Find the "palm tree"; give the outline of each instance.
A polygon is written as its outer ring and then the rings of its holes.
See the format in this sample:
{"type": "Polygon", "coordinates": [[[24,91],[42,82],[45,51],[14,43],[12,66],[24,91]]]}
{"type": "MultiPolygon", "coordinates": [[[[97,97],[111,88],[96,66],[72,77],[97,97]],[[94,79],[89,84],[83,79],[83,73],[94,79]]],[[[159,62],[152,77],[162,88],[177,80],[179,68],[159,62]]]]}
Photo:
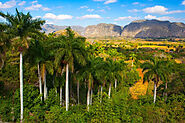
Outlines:
{"type": "Polygon", "coordinates": [[[92,103],[93,89],[93,84],[95,79],[97,80],[98,77],[100,77],[100,67],[102,63],[100,62],[104,60],[103,59],[99,57],[96,57],[96,58],[92,56],[90,57],[92,58],[89,58],[85,66],[82,67],[79,71],[78,76],[80,76],[80,80],[82,81],[86,80],[87,84],[88,84],[87,97],[87,109],[89,112],[89,105],[93,104],[92,103]]]}
{"type": "MultiPolygon", "coordinates": [[[[22,42],[20,42],[26,44],[27,49],[29,47],[28,42],[28,37],[32,37],[30,36],[41,33],[39,31],[42,29],[41,26],[42,25],[46,22],[39,19],[32,19],[32,17],[29,12],[26,14],[19,12],[16,8],[16,15],[10,15],[9,13],[5,14],[2,12],[0,12],[0,16],[1,16],[6,19],[7,23],[7,25],[11,31],[11,32],[14,36],[19,37],[22,42]]],[[[19,48],[20,54],[20,89],[21,107],[21,115],[20,117],[22,122],[23,118],[23,63],[22,54],[23,48],[21,47],[19,48]]]]}
{"type": "Polygon", "coordinates": [[[135,60],[137,55],[133,53],[131,54],[130,55],[132,62],[132,68],[134,64],[134,60],[135,60]]]}
{"type": "MultiPolygon", "coordinates": [[[[37,64],[38,70],[38,76],[39,84],[40,94],[42,95],[42,86],[41,75],[40,64],[43,63],[45,58],[44,59],[45,55],[45,54],[43,46],[40,41],[36,40],[32,40],[27,51],[26,50],[26,55],[25,55],[27,59],[28,59],[30,63],[34,65],[37,64]]],[[[42,100],[42,96],[41,97],[41,102],[42,100]]]]}
{"type": "Polygon", "coordinates": [[[152,58],[151,57],[150,62],[146,62],[141,65],[141,68],[143,68],[144,76],[143,80],[144,82],[146,81],[150,82],[152,80],[154,83],[154,104],[156,101],[156,94],[158,82],[161,80],[164,80],[165,76],[166,69],[165,68],[163,65],[164,63],[164,61],[160,60],[155,57],[156,58],[152,58]]]}
{"type": "Polygon", "coordinates": [[[119,62],[108,59],[107,59],[106,63],[107,62],[106,66],[107,65],[105,69],[106,75],[105,76],[107,81],[109,81],[109,93],[108,94],[110,99],[111,92],[111,88],[113,81],[115,84],[115,90],[116,88],[118,79],[119,80],[121,80],[121,76],[120,73],[122,70],[123,69],[120,63],[119,62]]]}
{"type": "Polygon", "coordinates": [[[75,58],[77,62],[81,64],[85,64],[84,56],[85,56],[84,52],[85,46],[85,38],[81,37],[75,37],[75,35],[73,31],[72,31],[70,27],[68,28],[66,28],[66,35],[62,35],[56,38],[55,40],[51,45],[55,50],[55,60],[54,62],[55,66],[59,68],[60,67],[64,64],[65,65],[66,73],[66,111],[68,111],[69,101],[69,68],[73,74],[74,68],[74,60],[75,58]]]}
{"type": "Polygon", "coordinates": [[[164,67],[165,73],[164,71],[162,81],[165,82],[165,86],[163,96],[165,97],[165,101],[167,101],[167,94],[168,96],[167,91],[168,85],[168,81],[170,81],[170,76],[173,71],[173,70],[175,67],[174,66],[174,62],[171,60],[168,59],[164,61],[162,66],[164,67]]]}

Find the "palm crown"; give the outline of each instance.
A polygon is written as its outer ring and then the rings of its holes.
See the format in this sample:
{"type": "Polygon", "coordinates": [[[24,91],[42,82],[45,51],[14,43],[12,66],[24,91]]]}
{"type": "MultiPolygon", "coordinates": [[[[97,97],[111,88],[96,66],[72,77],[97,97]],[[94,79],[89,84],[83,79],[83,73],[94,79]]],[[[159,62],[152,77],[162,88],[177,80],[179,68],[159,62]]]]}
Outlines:
{"type": "Polygon", "coordinates": [[[26,14],[25,14],[21,12],[19,12],[16,8],[16,14],[15,16],[13,15],[8,14],[10,13],[5,14],[2,12],[0,12],[0,16],[1,16],[7,20],[7,26],[10,27],[9,29],[13,30],[11,31],[14,35],[16,37],[20,37],[23,42],[24,40],[24,44],[25,42],[28,48],[28,45],[27,38],[32,36],[32,35],[40,33],[39,30],[43,29],[41,28],[41,24],[42,26],[45,22],[45,21],[38,19],[33,19],[29,12],[26,14]]]}

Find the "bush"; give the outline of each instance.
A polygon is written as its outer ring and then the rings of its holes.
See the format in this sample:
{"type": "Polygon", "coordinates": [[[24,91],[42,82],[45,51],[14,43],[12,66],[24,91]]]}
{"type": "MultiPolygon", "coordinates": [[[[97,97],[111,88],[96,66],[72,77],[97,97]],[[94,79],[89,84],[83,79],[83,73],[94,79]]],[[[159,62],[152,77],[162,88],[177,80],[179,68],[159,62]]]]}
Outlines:
{"type": "Polygon", "coordinates": [[[62,110],[60,106],[56,105],[50,107],[50,111],[48,111],[45,115],[45,119],[48,123],[59,122],[60,120],[59,121],[59,117],[61,114],[62,110]]]}
{"type": "Polygon", "coordinates": [[[45,108],[47,111],[51,109],[49,108],[55,105],[59,105],[58,106],[60,105],[59,100],[59,95],[56,94],[56,89],[54,88],[52,89],[50,89],[47,99],[45,101],[45,108]]]}
{"type": "Polygon", "coordinates": [[[1,99],[0,102],[0,114],[1,120],[5,122],[6,121],[7,122],[12,121],[13,116],[12,109],[12,101],[10,100],[5,99],[1,99]]]}
{"type": "MultiPolygon", "coordinates": [[[[24,109],[28,109],[30,111],[28,112],[27,113],[31,112],[30,113],[34,112],[35,107],[34,109],[34,107],[37,105],[41,105],[42,103],[40,99],[39,92],[38,88],[37,88],[32,85],[25,85],[23,89],[23,103],[24,109]]],[[[20,89],[16,90],[16,91],[14,95],[14,112],[15,120],[19,120],[20,118],[20,89]]],[[[25,112],[24,114],[26,115],[25,112]]]]}

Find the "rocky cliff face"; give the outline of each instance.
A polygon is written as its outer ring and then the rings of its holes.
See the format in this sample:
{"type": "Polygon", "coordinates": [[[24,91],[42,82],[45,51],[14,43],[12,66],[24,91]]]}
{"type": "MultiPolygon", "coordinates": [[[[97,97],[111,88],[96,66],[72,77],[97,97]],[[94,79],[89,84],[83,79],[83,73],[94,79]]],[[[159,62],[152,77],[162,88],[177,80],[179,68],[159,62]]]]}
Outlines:
{"type": "MultiPolygon", "coordinates": [[[[45,24],[42,28],[42,29],[46,34],[54,32],[61,30],[63,30],[67,28],[69,26],[61,26],[50,24],[45,24]]],[[[81,35],[83,35],[84,31],[85,28],[81,26],[71,26],[72,29],[77,32],[81,35]]]]}
{"type": "Polygon", "coordinates": [[[134,21],[129,24],[123,28],[123,30],[121,36],[126,37],[144,38],[157,38],[174,37],[185,37],[185,24],[181,23],[172,23],[168,21],[150,20],[141,20],[137,21],[134,21]]]}
{"type": "MultiPolygon", "coordinates": [[[[138,21],[134,21],[127,25],[123,28],[120,26],[112,24],[108,24],[102,23],[95,25],[87,26],[86,28],[79,26],[71,26],[72,29],[79,34],[88,38],[89,37],[120,37],[120,36],[124,37],[143,38],[156,38],[175,37],[185,37],[185,24],[183,23],[176,23],[174,22],[172,23],[168,21],[150,20],[136,20],[138,21]]],[[[49,24],[47,24],[43,26],[43,31],[45,31],[48,35],[48,33],[55,32],[61,30],[63,30],[68,27],[66,26],[60,26],[49,24]]]]}
{"type": "Polygon", "coordinates": [[[120,36],[122,31],[121,26],[116,25],[112,24],[109,24],[101,23],[97,25],[95,25],[87,26],[85,29],[84,35],[87,37],[118,37],[120,36]]]}

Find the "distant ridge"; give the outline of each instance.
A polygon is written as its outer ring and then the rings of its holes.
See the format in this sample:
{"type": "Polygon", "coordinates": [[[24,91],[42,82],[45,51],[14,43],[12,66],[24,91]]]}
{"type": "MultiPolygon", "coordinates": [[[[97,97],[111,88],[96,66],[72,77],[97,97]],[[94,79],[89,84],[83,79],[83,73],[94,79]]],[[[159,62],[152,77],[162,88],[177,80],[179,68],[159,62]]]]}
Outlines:
{"type": "Polygon", "coordinates": [[[181,23],[171,22],[167,21],[151,20],[141,20],[139,21],[134,21],[124,27],[122,32],[121,36],[126,37],[143,38],[158,38],[175,37],[185,37],[185,24],[181,23]]]}
{"type": "Polygon", "coordinates": [[[87,37],[119,37],[121,35],[122,31],[122,27],[114,24],[110,24],[100,23],[101,24],[87,26],[85,29],[84,35],[87,37]]]}
{"type": "MultiPolygon", "coordinates": [[[[68,27],[70,27],[68,26],[61,26],[50,24],[45,24],[42,28],[42,29],[46,34],[54,32],[61,30],[63,30],[67,28],[68,27]]],[[[74,31],[78,32],[80,35],[84,35],[83,34],[85,28],[81,26],[70,26],[74,31]]]]}
{"type": "MultiPolygon", "coordinates": [[[[72,29],[81,35],[87,37],[123,37],[142,38],[161,38],[172,37],[185,38],[185,24],[180,22],[161,21],[153,19],[154,20],[138,20],[134,21],[127,25],[123,27],[119,26],[120,25],[102,23],[95,25],[91,25],[86,27],[78,26],[71,26],[72,29]]],[[[61,30],[63,30],[69,26],[59,26],[51,24],[45,24],[43,27],[43,32],[44,30],[47,34],[53,32],[61,30]]]]}

